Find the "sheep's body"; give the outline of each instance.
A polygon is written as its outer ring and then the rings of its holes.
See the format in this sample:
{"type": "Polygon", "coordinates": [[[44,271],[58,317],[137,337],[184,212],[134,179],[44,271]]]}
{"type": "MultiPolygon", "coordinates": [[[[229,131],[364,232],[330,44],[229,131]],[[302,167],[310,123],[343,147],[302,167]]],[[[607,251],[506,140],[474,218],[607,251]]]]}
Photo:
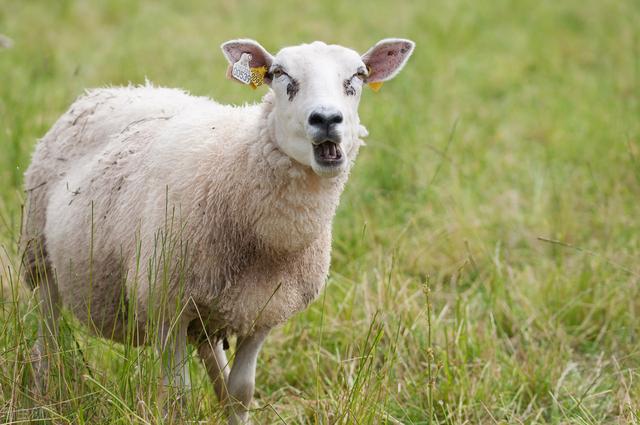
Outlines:
{"type": "Polygon", "coordinates": [[[328,272],[331,235],[331,221],[347,175],[325,180],[289,159],[271,141],[268,122],[272,104],[268,98],[260,105],[244,107],[223,106],[204,98],[191,97],[182,91],[149,87],[97,89],[76,101],[39,143],[25,178],[29,195],[27,222],[30,239],[43,237],[45,255],[56,273],[58,289],[64,305],[101,334],[121,341],[127,325],[123,320],[128,300],[136,300],[139,330],[143,332],[150,288],[165,282],[162,252],[170,251],[172,272],[167,274],[174,295],[181,286],[182,319],[195,320],[199,315],[208,321],[208,334],[231,332],[243,336],[252,329],[271,328],[305,307],[319,293],[328,272]]]}

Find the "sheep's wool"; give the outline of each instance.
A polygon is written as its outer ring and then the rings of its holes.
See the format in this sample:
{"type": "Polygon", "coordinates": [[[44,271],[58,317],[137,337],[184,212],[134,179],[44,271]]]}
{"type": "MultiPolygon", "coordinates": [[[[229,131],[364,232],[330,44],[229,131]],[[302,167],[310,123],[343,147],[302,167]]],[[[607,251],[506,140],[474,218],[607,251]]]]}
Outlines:
{"type": "MultiPolygon", "coordinates": [[[[140,333],[144,335],[150,306],[168,305],[164,314],[179,314],[194,321],[201,315],[209,334],[246,334],[255,329],[274,327],[307,306],[318,294],[326,278],[330,262],[331,224],[348,173],[332,178],[322,178],[283,154],[275,141],[272,122],[273,100],[271,92],[260,104],[242,107],[224,105],[174,89],[146,86],[95,90],[78,99],[38,144],[25,178],[28,200],[24,239],[30,245],[25,258],[33,264],[40,251],[54,270],[62,302],[99,334],[121,341],[133,313],[140,333]]],[[[347,156],[354,160],[360,141],[347,156]]]]}

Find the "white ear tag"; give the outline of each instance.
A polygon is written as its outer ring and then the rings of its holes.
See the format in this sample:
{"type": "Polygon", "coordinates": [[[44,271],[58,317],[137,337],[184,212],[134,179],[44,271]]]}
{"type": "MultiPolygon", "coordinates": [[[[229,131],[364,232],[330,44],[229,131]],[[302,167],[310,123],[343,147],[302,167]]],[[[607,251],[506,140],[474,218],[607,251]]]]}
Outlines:
{"type": "Polygon", "coordinates": [[[245,84],[250,84],[251,80],[251,74],[250,63],[252,56],[248,53],[242,53],[242,54],[238,62],[234,63],[232,67],[232,76],[239,81],[245,84]]]}

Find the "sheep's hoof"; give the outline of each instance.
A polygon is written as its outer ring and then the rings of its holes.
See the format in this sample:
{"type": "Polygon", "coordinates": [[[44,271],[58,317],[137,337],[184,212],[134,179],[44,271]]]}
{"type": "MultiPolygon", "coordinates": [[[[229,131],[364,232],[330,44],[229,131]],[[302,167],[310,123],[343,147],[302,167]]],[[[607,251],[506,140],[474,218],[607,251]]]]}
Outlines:
{"type": "Polygon", "coordinates": [[[171,424],[179,424],[184,423],[184,421],[188,416],[187,412],[188,410],[188,397],[189,389],[180,389],[164,386],[161,389],[160,398],[162,405],[162,411],[164,422],[171,424]]]}
{"type": "Polygon", "coordinates": [[[227,408],[229,421],[228,419],[228,425],[251,425],[253,422],[249,418],[249,413],[245,406],[239,402],[228,404],[227,408]]]}
{"type": "Polygon", "coordinates": [[[248,415],[245,411],[244,413],[239,415],[237,414],[230,414],[228,424],[231,425],[250,425],[253,423],[248,417],[248,415]]]}
{"type": "Polygon", "coordinates": [[[36,342],[31,349],[30,360],[33,376],[33,391],[37,396],[42,397],[46,395],[47,380],[49,372],[49,363],[42,346],[39,342],[36,342]]]}

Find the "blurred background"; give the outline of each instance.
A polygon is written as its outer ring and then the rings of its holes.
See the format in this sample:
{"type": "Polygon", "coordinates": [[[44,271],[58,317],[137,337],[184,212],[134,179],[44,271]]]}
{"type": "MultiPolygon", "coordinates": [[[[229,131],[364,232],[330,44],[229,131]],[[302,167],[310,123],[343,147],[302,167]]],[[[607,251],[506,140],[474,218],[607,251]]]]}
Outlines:
{"type": "MultiPolygon", "coordinates": [[[[19,288],[17,243],[23,198],[22,176],[36,142],[85,88],[144,83],[180,88],[227,103],[259,102],[267,87],[254,91],[225,79],[226,62],[218,46],[230,38],[254,38],[273,53],[285,46],[318,40],[345,45],[361,52],[386,36],[410,38],[418,45],[403,73],[376,92],[363,94],[360,117],[371,133],[358,158],[335,221],[332,271],[327,288],[315,304],[273,333],[258,364],[255,423],[404,423],[408,424],[519,423],[640,423],[640,266],[640,2],[633,0],[497,1],[437,0],[406,2],[274,1],[0,0],[0,33],[14,40],[12,48],[0,48],[0,258],[3,299],[0,315],[0,418],[9,422],[29,415],[34,406],[46,406],[44,415],[57,423],[155,423],[138,410],[154,399],[143,388],[153,385],[146,369],[130,371],[129,350],[91,337],[69,316],[69,352],[81,349],[83,369],[62,378],[68,390],[37,401],[26,390],[24,359],[35,336],[34,300],[19,288]]],[[[213,393],[195,356],[192,416],[203,421],[218,414],[213,393]]]]}

